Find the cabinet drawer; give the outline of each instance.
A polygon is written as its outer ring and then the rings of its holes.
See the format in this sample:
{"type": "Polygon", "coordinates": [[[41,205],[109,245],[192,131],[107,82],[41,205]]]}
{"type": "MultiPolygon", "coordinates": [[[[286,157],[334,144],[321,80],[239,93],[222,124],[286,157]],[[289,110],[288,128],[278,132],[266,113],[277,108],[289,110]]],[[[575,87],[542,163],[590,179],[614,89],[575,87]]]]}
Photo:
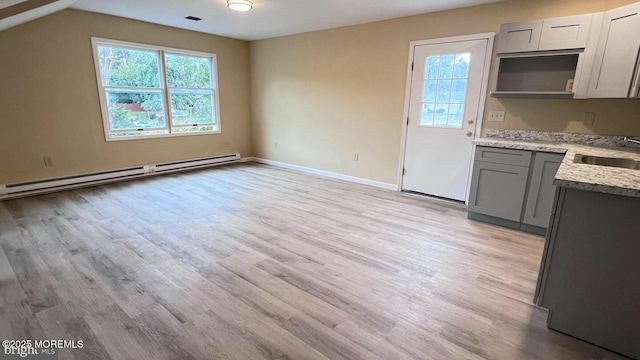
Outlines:
{"type": "Polygon", "coordinates": [[[475,161],[479,161],[502,164],[529,167],[531,160],[531,151],[497,148],[481,146],[476,146],[475,161]]]}

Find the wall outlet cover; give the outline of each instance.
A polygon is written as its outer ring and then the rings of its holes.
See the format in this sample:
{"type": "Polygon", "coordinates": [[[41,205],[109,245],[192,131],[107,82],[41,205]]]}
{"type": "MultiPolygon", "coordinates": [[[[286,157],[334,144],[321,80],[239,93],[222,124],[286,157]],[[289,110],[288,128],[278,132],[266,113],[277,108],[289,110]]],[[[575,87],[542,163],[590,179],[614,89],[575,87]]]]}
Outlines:
{"type": "Polygon", "coordinates": [[[488,121],[493,122],[504,122],[505,120],[505,111],[489,111],[489,116],[488,121]]]}
{"type": "Polygon", "coordinates": [[[574,79],[568,79],[566,85],[565,91],[568,92],[572,92],[573,90],[574,83],[574,79]]]}
{"type": "Polygon", "coordinates": [[[593,125],[595,121],[595,116],[597,115],[593,112],[585,112],[584,124],[587,125],[593,125]]]}

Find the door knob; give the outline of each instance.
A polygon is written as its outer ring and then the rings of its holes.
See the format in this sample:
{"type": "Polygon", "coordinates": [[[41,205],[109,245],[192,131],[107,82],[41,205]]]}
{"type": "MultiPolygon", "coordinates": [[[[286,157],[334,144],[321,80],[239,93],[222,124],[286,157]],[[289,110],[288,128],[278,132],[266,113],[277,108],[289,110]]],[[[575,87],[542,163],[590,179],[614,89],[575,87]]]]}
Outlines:
{"type": "Polygon", "coordinates": [[[467,133],[466,131],[466,136],[469,137],[470,137],[474,134],[470,131],[468,131],[467,133]]]}
{"type": "Polygon", "coordinates": [[[473,118],[472,120],[471,118],[469,121],[468,119],[468,124],[473,124],[474,122],[473,118]]]}

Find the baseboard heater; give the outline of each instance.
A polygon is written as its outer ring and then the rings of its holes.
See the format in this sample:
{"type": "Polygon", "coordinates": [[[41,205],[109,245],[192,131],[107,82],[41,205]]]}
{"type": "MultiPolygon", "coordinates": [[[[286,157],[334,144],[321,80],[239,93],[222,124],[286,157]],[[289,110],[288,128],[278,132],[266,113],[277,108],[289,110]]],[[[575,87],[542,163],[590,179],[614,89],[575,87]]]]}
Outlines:
{"type": "Polygon", "coordinates": [[[236,153],[226,155],[163,163],[138,166],[84,174],[41,180],[0,185],[0,200],[22,197],[57,191],[65,190],[73,188],[84,187],[154,175],[179,171],[183,171],[219,165],[240,162],[240,154],[236,153]]]}

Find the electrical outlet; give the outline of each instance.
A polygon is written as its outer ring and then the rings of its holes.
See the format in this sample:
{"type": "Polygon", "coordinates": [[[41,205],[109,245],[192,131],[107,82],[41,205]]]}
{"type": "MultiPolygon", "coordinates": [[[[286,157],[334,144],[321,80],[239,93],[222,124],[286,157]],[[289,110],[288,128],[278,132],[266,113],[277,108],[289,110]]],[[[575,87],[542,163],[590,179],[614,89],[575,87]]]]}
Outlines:
{"type": "Polygon", "coordinates": [[[488,121],[493,122],[504,122],[505,120],[505,111],[489,111],[489,116],[488,121]]]}
{"type": "Polygon", "coordinates": [[[273,144],[274,148],[278,148],[278,142],[276,141],[275,140],[273,144]]]}
{"type": "Polygon", "coordinates": [[[230,146],[230,141],[226,140],[228,141],[224,141],[224,147],[229,148],[230,146]]]}
{"type": "Polygon", "coordinates": [[[51,157],[49,156],[44,156],[43,158],[44,162],[44,166],[47,167],[52,167],[53,165],[53,161],[51,157]]]}
{"type": "Polygon", "coordinates": [[[357,152],[353,154],[353,161],[358,161],[359,159],[359,152],[358,154],[357,152]]]}
{"type": "Polygon", "coordinates": [[[584,123],[586,125],[594,125],[595,119],[596,114],[593,112],[585,112],[584,123]]]}

